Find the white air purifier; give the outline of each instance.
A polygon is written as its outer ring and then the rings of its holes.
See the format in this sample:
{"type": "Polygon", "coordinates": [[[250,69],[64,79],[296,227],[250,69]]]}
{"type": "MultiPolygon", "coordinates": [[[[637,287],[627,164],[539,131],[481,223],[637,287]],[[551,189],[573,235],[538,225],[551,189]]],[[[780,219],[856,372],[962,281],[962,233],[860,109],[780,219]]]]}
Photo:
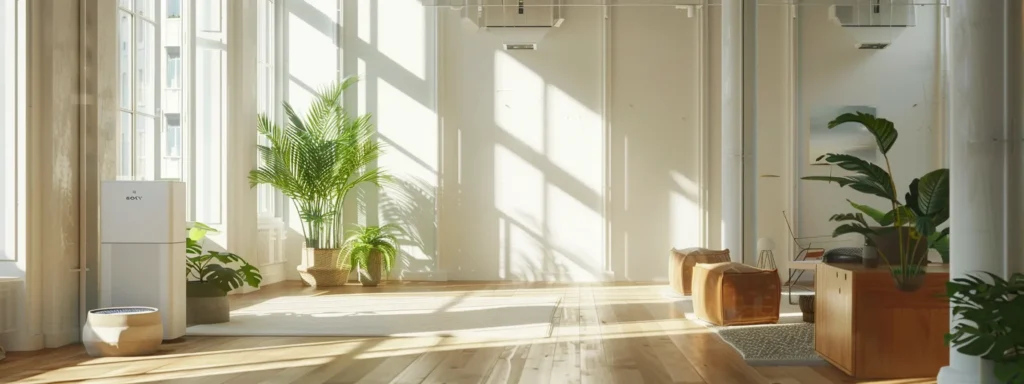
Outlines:
{"type": "Polygon", "coordinates": [[[176,181],[105,181],[102,186],[101,229],[102,235],[99,281],[100,303],[101,307],[144,306],[157,308],[161,312],[165,341],[184,337],[186,325],[185,183],[176,181]]]}

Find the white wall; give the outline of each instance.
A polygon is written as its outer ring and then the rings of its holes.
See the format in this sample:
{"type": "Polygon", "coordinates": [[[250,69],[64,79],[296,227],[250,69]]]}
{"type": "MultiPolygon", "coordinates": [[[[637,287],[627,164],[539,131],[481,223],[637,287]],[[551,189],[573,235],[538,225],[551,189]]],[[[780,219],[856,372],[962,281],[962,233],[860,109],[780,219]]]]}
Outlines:
{"type": "MultiPolygon", "coordinates": [[[[799,6],[798,20],[799,78],[799,112],[801,156],[799,160],[799,176],[829,175],[828,166],[811,166],[807,148],[810,117],[815,109],[824,106],[865,105],[876,107],[878,115],[894,122],[899,134],[896,144],[889,153],[899,195],[905,194],[911,180],[939,167],[941,154],[935,143],[943,133],[940,117],[942,99],[938,91],[939,27],[937,21],[938,7],[917,7],[917,26],[905,29],[893,37],[891,46],[882,50],[859,50],[853,47],[854,40],[840,27],[827,20],[827,6],[799,6]]],[[[882,208],[887,206],[884,200],[844,188],[819,182],[802,181],[798,190],[800,236],[829,235],[836,225],[827,220],[833,213],[854,212],[845,199],[882,208]]],[[[861,236],[851,236],[842,243],[854,246],[860,246],[861,236]]]]}
{"type": "Polygon", "coordinates": [[[445,278],[437,263],[437,226],[436,203],[440,166],[440,136],[437,111],[436,9],[422,6],[419,0],[391,0],[387,1],[346,1],[344,12],[344,76],[358,75],[362,79],[353,94],[347,95],[346,104],[352,110],[371,114],[385,152],[377,165],[394,177],[394,182],[383,189],[367,184],[351,196],[346,207],[346,222],[372,225],[389,223],[399,225],[408,232],[391,277],[409,280],[441,280],[445,278]]]}
{"type": "MultiPolygon", "coordinates": [[[[457,11],[425,7],[413,0],[345,2],[343,13],[343,74],[363,77],[355,92],[347,98],[348,108],[371,114],[389,151],[379,163],[398,178],[395,186],[379,193],[365,187],[346,208],[346,222],[370,223],[397,222],[413,234],[392,277],[416,280],[666,280],[664,265],[670,248],[701,245],[700,204],[698,21],[670,8],[612,8],[608,44],[611,55],[606,57],[602,7],[566,7],[564,23],[541,41],[537,51],[504,51],[501,37],[468,27],[457,11]],[[609,81],[604,85],[603,65],[609,57],[609,81]]],[[[329,1],[290,0],[288,7],[288,100],[298,105],[308,101],[308,88],[333,80],[338,68],[330,57],[338,48],[329,32],[337,23],[329,1]]],[[[299,261],[300,237],[295,213],[291,211],[288,251],[291,271],[299,261]]]]}
{"type": "Polygon", "coordinates": [[[442,264],[452,280],[527,280],[590,281],[603,279],[605,248],[603,237],[603,172],[604,168],[601,83],[602,51],[602,11],[597,7],[566,8],[564,25],[548,33],[535,51],[503,51],[502,38],[483,31],[470,31],[454,11],[445,13],[442,107],[445,137],[456,137],[454,145],[444,150],[440,238],[442,264]]]}
{"type": "MultiPolygon", "coordinates": [[[[381,163],[399,177],[398,189],[377,194],[368,188],[348,215],[348,222],[398,221],[418,235],[407,248],[394,278],[472,280],[663,280],[668,248],[720,243],[717,179],[719,134],[712,128],[701,138],[700,49],[716,58],[720,8],[708,7],[707,45],[699,44],[700,22],[668,8],[611,7],[608,47],[604,46],[601,7],[565,7],[565,23],[542,40],[537,51],[503,51],[500,37],[468,27],[455,10],[423,8],[416,0],[347,2],[344,9],[343,74],[365,77],[349,106],[374,115],[384,141],[393,147],[381,163]],[[702,188],[708,198],[703,212],[699,196],[702,188]],[[710,223],[701,237],[702,214],[710,223]],[[609,57],[607,83],[602,69],[609,57]]],[[[853,40],[827,19],[827,6],[798,6],[795,45],[791,44],[789,7],[764,6],[759,9],[758,151],[759,173],[781,176],[758,179],[758,235],[776,240],[776,260],[783,270],[792,248],[781,210],[793,208],[798,235],[829,235],[834,225],[826,221],[832,213],[846,210],[845,197],[878,204],[851,191],[795,180],[822,170],[808,165],[806,132],[812,109],[822,105],[874,105],[902,131],[892,157],[900,188],[905,189],[910,180],[935,167],[939,109],[937,60],[938,34],[934,7],[919,7],[918,26],[903,31],[886,50],[868,51],[853,49],[853,40]],[[799,149],[795,169],[787,153],[799,149]]],[[[294,14],[310,14],[309,9],[321,9],[312,27],[290,28],[290,62],[310,66],[309,47],[319,50],[317,68],[289,69],[290,74],[329,82],[338,67],[323,54],[338,49],[327,33],[334,20],[328,3],[293,0],[294,14]]],[[[717,60],[707,61],[706,127],[718,127],[717,60]]],[[[290,252],[298,252],[299,236],[291,236],[290,252]]]]}
{"type": "Polygon", "coordinates": [[[667,279],[666,264],[670,247],[682,248],[700,246],[702,216],[700,202],[701,181],[699,18],[687,18],[687,13],[666,8],[632,7],[616,7],[612,9],[611,78],[608,92],[611,102],[611,175],[610,186],[611,259],[615,280],[660,281],[667,279]]]}
{"type": "Polygon", "coordinates": [[[536,51],[503,51],[501,38],[482,32],[469,32],[454,13],[446,13],[442,111],[445,137],[453,137],[454,150],[445,150],[441,212],[441,262],[451,279],[489,280],[498,279],[562,281],[637,280],[666,280],[665,265],[670,247],[698,246],[700,242],[699,176],[699,91],[697,19],[687,19],[685,13],[665,8],[614,7],[611,12],[607,57],[604,45],[601,7],[566,7],[564,23],[541,40],[536,51]],[[604,95],[602,66],[609,57],[608,78],[604,95]],[[605,115],[605,96],[610,107],[605,115]]]}

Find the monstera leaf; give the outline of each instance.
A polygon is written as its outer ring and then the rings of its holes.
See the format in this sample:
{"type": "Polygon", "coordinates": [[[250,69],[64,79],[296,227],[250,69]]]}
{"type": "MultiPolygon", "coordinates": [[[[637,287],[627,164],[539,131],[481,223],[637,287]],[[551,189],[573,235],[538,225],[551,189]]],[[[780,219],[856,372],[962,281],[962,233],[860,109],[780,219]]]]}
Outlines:
{"type": "Polygon", "coordinates": [[[964,320],[956,323],[950,333],[945,336],[946,343],[966,355],[977,356],[994,362],[994,373],[1001,383],[1024,383],[1024,326],[1020,321],[1024,316],[1024,274],[1016,273],[1007,281],[998,276],[985,271],[986,280],[974,275],[954,279],[947,283],[946,292],[952,306],[952,315],[964,320]]]}
{"type": "Polygon", "coordinates": [[[200,223],[196,223],[189,229],[189,233],[186,239],[186,274],[188,281],[207,283],[212,284],[226,293],[244,285],[248,285],[257,288],[262,281],[262,277],[258,269],[248,263],[238,255],[229,252],[207,251],[204,255],[203,244],[206,234],[217,230],[200,223]],[[237,269],[228,266],[233,265],[240,265],[237,269]]]}

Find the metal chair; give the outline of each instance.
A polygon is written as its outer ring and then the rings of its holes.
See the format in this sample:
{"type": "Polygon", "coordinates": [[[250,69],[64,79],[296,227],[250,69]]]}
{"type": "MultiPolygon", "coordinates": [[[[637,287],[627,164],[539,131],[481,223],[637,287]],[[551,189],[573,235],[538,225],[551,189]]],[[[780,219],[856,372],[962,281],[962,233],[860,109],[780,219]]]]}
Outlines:
{"type": "Polygon", "coordinates": [[[817,265],[822,262],[822,257],[826,249],[819,247],[814,247],[815,242],[807,242],[807,246],[801,245],[801,241],[822,239],[819,243],[831,243],[832,236],[819,236],[797,237],[788,218],[785,211],[781,211],[792,239],[796,247],[799,251],[793,259],[789,261],[789,277],[786,283],[789,299],[789,303],[793,305],[797,304],[792,298],[793,285],[801,278],[806,271],[814,271],[817,265]]]}

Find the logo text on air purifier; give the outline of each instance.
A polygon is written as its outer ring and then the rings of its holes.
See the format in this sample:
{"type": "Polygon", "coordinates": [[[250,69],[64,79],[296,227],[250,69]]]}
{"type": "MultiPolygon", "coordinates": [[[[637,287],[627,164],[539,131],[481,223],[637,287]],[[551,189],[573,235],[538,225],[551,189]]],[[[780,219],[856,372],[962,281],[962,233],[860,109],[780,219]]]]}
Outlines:
{"type": "Polygon", "coordinates": [[[140,196],[136,195],[137,191],[133,190],[132,193],[132,195],[126,196],[126,200],[131,201],[138,201],[142,200],[142,196],[140,196]]]}

